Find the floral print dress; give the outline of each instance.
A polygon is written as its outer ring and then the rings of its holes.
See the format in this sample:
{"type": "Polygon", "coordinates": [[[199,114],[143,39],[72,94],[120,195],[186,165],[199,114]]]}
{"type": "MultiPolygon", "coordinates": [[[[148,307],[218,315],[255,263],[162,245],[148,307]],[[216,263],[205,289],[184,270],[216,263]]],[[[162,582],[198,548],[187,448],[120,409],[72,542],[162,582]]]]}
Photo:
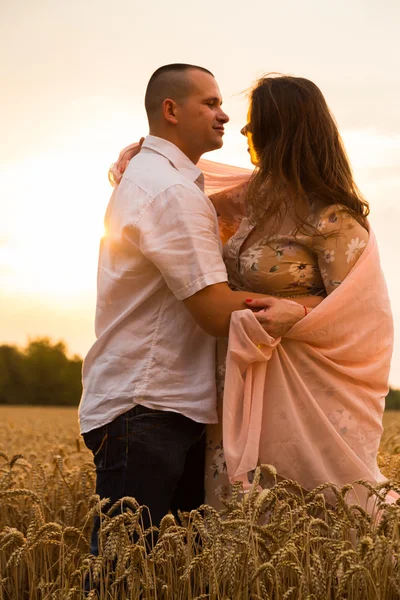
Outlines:
{"type": "MultiPolygon", "coordinates": [[[[241,249],[253,228],[248,218],[243,216],[236,232],[228,239],[227,231],[232,232],[233,227],[222,217],[223,237],[227,240],[224,246],[224,259],[227,269],[230,287],[235,290],[249,291],[278,297],[297,298],[315,295],[324,297],[334,291],[348,274],[367,245],[368,231],[340,205],[331,205],[314,211],[307,220],[307,226],[304,232],[268,235],[261,238],[242,252],[241,249]]],[[[231,490],[226,471],[222,440],[222,406],[227,346],[227,339],[219,339],[217,345],[217,370],[216,374],[219,424],[208,426],[207,437],[206,466],[206,502],[220,510],[223,506],[220,497],[226,497],[231,490]]]]}

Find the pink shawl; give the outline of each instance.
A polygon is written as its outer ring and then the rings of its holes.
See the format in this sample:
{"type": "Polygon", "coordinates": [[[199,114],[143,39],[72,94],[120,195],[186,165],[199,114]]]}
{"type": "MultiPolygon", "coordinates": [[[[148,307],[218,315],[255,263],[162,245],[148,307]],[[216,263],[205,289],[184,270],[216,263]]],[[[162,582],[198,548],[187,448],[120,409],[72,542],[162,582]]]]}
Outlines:
{"type": "Polygon", "coordinates": [[[247,473],[260,464],[272,464],[282,478],[295,480],[307,491],[325,482],[332,482],[340,486],[362,479],[375,483],[386,480],[377,467],[377,456],[382,430],[382,421],[393,343],[393,323],[386,285],[381,269],[375,236],[372,231],[366,249],[342,284],[316,308],[293,327],[284,338],[273,339],[262,328],[250,310],[238,311],[232,314],[229,337],[223,411],[223,441],[228,473],[231,481],[247,479],[247,473]]]}
{"type": "Polygon", "coordinates": [[[196,165],[202,170],[205,181],[205,191],[207,195],[209,195],[237,185],[248,180],[252,173],[252,170],[233,166],[202,159],[196,165]]]}

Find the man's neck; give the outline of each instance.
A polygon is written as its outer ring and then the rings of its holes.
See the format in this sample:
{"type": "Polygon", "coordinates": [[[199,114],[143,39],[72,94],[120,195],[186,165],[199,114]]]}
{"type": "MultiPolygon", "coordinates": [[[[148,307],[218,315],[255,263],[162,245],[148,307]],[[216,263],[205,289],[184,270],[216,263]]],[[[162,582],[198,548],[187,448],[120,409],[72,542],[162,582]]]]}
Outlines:
{"type": "Polygon", "coordinates": [[[167,141],[173,144],[177,147],[196,165],[201,158],[201,154],[196,153],[186,147],[182,140],[181,140],[176,136],[167,133],[162,131],[155,130],[150,128],[149,134],[153,136],[158,137],[167,141]]]}

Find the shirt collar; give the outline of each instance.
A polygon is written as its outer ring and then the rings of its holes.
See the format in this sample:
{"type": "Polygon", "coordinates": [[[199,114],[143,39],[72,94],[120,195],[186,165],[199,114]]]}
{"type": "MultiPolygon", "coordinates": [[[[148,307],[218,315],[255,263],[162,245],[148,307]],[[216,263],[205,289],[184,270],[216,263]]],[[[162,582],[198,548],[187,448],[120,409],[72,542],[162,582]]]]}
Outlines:
{"type": "Polygon", "coordinates": [[[185,177],[194,182],[196,182],[200,177],[200,182],[203,177],[202,171],[174,144],[162,138],[148,134],[143,143],[142,148],[147,148],[156,152],[166,157],[176,169],[180,171],[185,177]]]}

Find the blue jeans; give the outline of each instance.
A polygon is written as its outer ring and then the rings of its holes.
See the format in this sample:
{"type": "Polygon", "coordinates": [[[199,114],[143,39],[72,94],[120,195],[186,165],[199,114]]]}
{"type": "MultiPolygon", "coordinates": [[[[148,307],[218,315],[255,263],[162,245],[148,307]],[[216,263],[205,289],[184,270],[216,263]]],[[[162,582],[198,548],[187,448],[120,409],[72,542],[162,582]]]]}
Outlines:
{"type": "MultiPolygon", "coordinates": [[[[176,514],[177,510],[188,511],[198,508],[204,501],[205,435],[205,425],[194,421],[178,413],[155,410],[137,405],[108,424],[84,434],[85,445],[93,452],[96,469],[96,492],[102,498],[110,498],[111,504],[126,496],[134,497],[140,505],[149,506],[153,525],[157,526],[164,515],[170,510],[176,514]]],[[[99,518],[96,516],[91,541],[91,553],[98,555],[98,538],[99,518]]],[[[146,510],[142,515],[146,518],[146,510]]],[[[146,527],[150,524],[145,522],[146,527]]]]}

